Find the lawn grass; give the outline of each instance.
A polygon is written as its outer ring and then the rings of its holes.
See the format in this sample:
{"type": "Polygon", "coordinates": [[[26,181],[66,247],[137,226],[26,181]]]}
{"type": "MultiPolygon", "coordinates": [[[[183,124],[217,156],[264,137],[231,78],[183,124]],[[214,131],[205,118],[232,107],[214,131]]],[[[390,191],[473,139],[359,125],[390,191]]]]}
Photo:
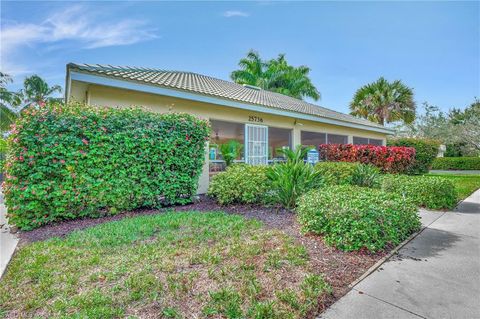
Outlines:
{"type": "Polygon", "coordinates": [[[107,223],[72,233],[63,239],[57,238],[26,245],[17,252],[1,281],[0,290],[0,317],[14,318],[21,317],[46,317],[105,318],[128,317],[198,318],[302,318],[315,316],[319,300],[331,291],[321,275],[314,273],[305,247],[295,243],[293,239],[279,230],[265,229],[259,221],[219,212],[200,213],[196,212],[170,213],[135,217],[107,223]]]}
{"type": "Polygon", "coordinates": [[[434,173],[430,173],[426,176],[437,176],[451,180],[457,190],[458,194],[458,200],[462,200],[469,196],[476,190],[480,188],[480,175],[460,175],[448,174],[434,173]]]}

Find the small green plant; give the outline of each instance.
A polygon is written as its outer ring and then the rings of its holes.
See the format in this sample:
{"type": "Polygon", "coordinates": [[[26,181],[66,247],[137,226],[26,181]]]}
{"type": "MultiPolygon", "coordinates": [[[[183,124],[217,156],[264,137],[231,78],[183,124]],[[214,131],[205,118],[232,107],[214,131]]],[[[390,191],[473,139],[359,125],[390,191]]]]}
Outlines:
{"type": "Polygon", "coordinates": [[[417,205],[431,209],[451,208],[456,205],[458,195],[454,185],[450,180],[441,177],[427,176],[388,175],[385,175],[382,179],[382,188],[384,191],[396,193],[409,199],[417,205]]]}
{"type": "Polygon", "coordinates": [[[241,143],[236,140],[230,140],[225,143],[226,144],[222,144],[219,146],[219,150],[226,164],[226,166],[230,166],[236,158],[237,159],[240,155],[240,153],[243,147],[241,143]]]}
{"type": "Polygon", "coordinates": [[[361,164],[361,165],[356,166],[354,170],[350,180],[351,184],[363,187],[368,187],[375,188],[380,186],[380,171],[376,166],[370,165],[361,164]]]}
{"type": "Polygon", "coordinates": [[[271,182],[274,195],[277,201],[285,207],[290,209],[295,207],[297,198],[312,188],[320,187],[323,182],[319,172],[315,171],[313,166],[304,162],[307,153],[311,148],[305,148],[301,146],[297,146],[295,151],[289,149],[285,149],[281,151],[285,156],[287,160],[285,163],[280,163],[272,166],[267,172],[267,176],[271,182]]]}
{"type": "Polygon", "coordinates": [[[218,174],[213,177],[209,186],[208,195],[217,199],[218,202],[223,205],[233,203],[244,203],[248,204],[259,203],[263,203],[268,200],[268,196],[270,189],[270,183],[266,175],[268,168],[267,166],[255,166],[244,164],[235,164],[228,167],[225,171],[218,174]]]}
{"type": "Polygon", "coordinates": [[[315,169],[324,179],[326,184],[333,185],[341,185],[350,184],[353,175],[356,170],[361,164],[354,162],[337,162],[323,161],[325,162],[320,162],[315,165],[315,169]]]}
{"type": "Polygon", "coordinates": [[[380,190],[348,185],[326,187],[320,190],[313,190],[299,198],[297,209],[297,218],[304,232],[310,232],[321,235],[327,244],[332,245],[340,249],[347,251],[366,249],[370,251],[377,251],[383,249],[389,244],[397,245],[411,234],[420,228],[420,222],[416,206],[409,200],[398,194],[385,192],[380,190]]]}

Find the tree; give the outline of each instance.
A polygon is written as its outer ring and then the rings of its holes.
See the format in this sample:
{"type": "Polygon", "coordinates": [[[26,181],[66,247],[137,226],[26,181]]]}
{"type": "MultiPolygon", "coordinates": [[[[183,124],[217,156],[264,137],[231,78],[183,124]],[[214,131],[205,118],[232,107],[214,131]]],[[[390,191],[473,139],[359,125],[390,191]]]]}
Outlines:
{"type": "Polygon", "coordinates": [[[309,97],[315,100],[320,99],[320,94],[311,81],[309,77],[310,68],[306,66],[295,67],[288,64],[284,54],[280,54],[277,58],[266,61],[262,60],[258,52],[251,50],[246,57],[241,59],[238,64],[241,69],[231,72],[231,79],[237,83],[242,84],[246,84],[256,86],[266,90],[276,92],[296,98],[301,99],[309,97]]]}
{"type": "Polygon", "coordinates": [[[52,95],[57,92],[59,93],[63,92],[61,86],[57,85],[50,87],[47,82],[37,75],[33,75],[24,79],[24,87],[21,91],[22,98],[24,105],[28,105],[33,104],[38,105],[50,101],[54,100],[58,100],[58,98],[53,98],[52,95]]]}
{"type": "Polygon", "coordinates": [[[462,111],[462,110],[454,108],[447,112],[443,112],[437,107],[427,103],[423,103],[424,112],[416,117],[415,121],[409,124],[400,125],[395,128],[397,136],[410,137],[418,137],[438,140],[447,145],[447,150],[451,155],[460,156],[476,156],[480,151],[480,101],[477,98],[473,103],[462,111]]]}
{"type": "Polygon", "coordinates": [[[33,75],[24,79],[24,87],[18,92],[12,92],[7,90],[6,85],[12,82],[11,77],[7,74],[0,72],[0,116],[1,122],[0,127],[0,131],[8,131],[11,125],[16,119],[22,110],[29,105],[39,105],[54,100],[59,100],[51,96],[56,92],[60,93],[62,89],[58,84],[51,87],[40,77],[37,75],[33,75]]]}
{"type": "Polygon", "coordinates": [[[381,76],[377,81],[366,85],[357,90],[350,105],[351,114],[360,117],[385,125],[387,123],[401,121],[408,124],[413,122],[415,118],[416,105],[413,99],[413,90],[405,85],[400,81],[389,82],[381,76]]]}
{"type": "Polygon", "coordinates": [[[7,74],[0,72],[0,131],[8,131],[11,124],[16,120],[17,114],[15,110],[12,106],[17,98],[15,93],[8,91],[6,87],[8,83],[11,83],[12,81],[11,77],[7,74]]]}

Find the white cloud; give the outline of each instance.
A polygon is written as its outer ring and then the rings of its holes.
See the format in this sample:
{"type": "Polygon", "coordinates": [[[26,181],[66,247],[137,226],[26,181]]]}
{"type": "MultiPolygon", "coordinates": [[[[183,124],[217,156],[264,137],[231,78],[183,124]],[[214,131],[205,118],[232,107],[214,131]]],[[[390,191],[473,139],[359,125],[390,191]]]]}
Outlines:
{"type": "Polygon", "coordinates": [[[2,71],[13,74],[18,73],[22,68],[12,61],[18,49],[25,47],[33,47],[40,44],[53,48],[61,41],[74,41],[76,46],[85,49],[90,49],[111,46],[127,45],[156,38],[158,37],[153,29],[149,28],[146,22],[142,20],[124,19],[112,22],[111,19],[99,18],[84,6],[77,5],[52,14],[39,24],[29,23],[10,23],[2,25],[1,39],[2,71]]]}
{"type": "Polygon", "coordinates": [[[228,10],[230,11],[225,11],[223,14],[223,16],[228,18],[233,17],[248,17],[249,15],[249,13],[241,11],[235,10],[228,10]]]}

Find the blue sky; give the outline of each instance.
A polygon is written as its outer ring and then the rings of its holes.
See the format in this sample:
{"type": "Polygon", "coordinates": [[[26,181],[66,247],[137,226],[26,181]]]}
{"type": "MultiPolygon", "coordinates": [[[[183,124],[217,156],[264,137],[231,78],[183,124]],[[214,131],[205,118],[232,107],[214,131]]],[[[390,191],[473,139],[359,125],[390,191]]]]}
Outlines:
{"type": "Polygon", "coordinates": [[[191,71],[227,80],[241,57],[251,49],[257,50],[265,58],[272,58],[283,52],[291,64],[311,66],[311,78],[323,96],[316,104],[348,113],[348,104],[357,88],[382,76],[390,80],[399,79],[414,89],[416,101],[420,104],[425,101],[447,110],[452,107],[463,108],[480,95],[480,2],[271,2],[267,1],[253,2],[83,2],[1,1],[1,71],[14,74],[15,82],[10,89],[18,89],[24,77],[33,73],[39,74],[51,84],[64,85],[65,65],[69,62],[140,66],[191,71]]]}

